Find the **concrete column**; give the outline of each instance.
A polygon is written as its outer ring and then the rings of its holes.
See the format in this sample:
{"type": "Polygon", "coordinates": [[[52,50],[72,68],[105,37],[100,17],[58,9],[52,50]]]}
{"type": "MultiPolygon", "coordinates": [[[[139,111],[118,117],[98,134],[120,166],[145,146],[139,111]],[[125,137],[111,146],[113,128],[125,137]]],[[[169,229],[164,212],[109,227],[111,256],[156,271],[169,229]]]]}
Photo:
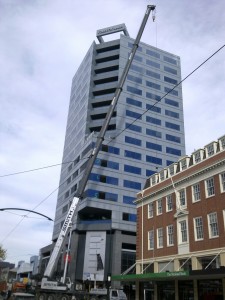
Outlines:
{"type": "Polygon", "coordinates": [[[225,299],[225,278],[222,278],[222,285],[223,295],[223,299],[225,299]]]}
{"type": "Polygon", "coordinates": [[[179,271],[180,263],[179,265],[179,260],[178,259],[174,259],[174,271],[179,271]]]}
{"type": "Polygon", "coordinates": [[[138,300],[139,300],[139,294],[140,286],[140,282],[138,281],[136,281],[136,286],[135,295],[135,299],[138,300]]]}
{"type": "Polygon", "coordinates": [[[158,273],[158,262],[154,261],[154,273],[158,273]]]}
{"type": "Polygon", "coordinates": [[[220,253],[220,258],[221,266],[225,266],[225,253],[223,252],[224,253],[220,253]]]}
{"type": "MultiPolygon", "coordinates": [[[[118,231],[115,231],[113,238],[112,256],[112,274],[119,274],[121,269],[121,254],[122,236],[121,231],[117,230],[118,231]]],[[[120,288],[120,281],[112,281],[112,287],[115,288],[120,288]]]]}
{"type": "Polygon", "coordinates": [[[136,266],[136,274],[140,274],[142,270],[141,265],[141,263],[137,263],[136,266]]]}
{"type": "Polygon", "coordinates": [[[179,293],[178,284],[178,280],[175,280],[175,300],[179,300],[179,293]]]}
{"type": "Polygon", "coordinates": [[[197,279],[194,279],[193,282],[194,296],[194,300],[198,300],[198,290],[197,279]]]}
{"type": "Polygon", "coordinates": [[[154,281],[154,300],[158,300],[157,295],[157,285],[154,281]]]}
{"type": "Polygon", "coordinates": [[[202,268],[202,266],[197,257],[193,257],[191,258],[192,266],[192,270],[201,270],[202,268]]]}

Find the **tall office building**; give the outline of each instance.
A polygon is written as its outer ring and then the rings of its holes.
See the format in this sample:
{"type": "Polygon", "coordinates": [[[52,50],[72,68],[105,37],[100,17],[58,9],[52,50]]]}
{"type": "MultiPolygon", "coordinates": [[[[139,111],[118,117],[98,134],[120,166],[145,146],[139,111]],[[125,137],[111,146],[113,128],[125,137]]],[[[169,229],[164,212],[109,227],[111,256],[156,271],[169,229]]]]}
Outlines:
{"type": "MultiPolygon", "coordinates": [[[[83,198],[81,202],[74,222],[71,243],[71,259],[68,271],[73,281],[77,283],[87,279],[93,282],[103,283],[110,274],[120,274],[135,262],[136,238],[136,208],[133,202],[136,198],[136,193],[143,189],[147,178],[154,173],[158,172],[185,154],[182,90],[180,85],[168,93],[181,79],[180,57],[146,44],[140,43],[130,69],[122,92],[106,133],[104,141],[88,180],[83,198]]],[[[93,42],[83,60],[72,81],[71,93],[59,189],[54,225],[53,240],[57,239],[59,233],[72,199],[77,190],[88,160],[105,117],[134,42],[130,37],[124,23],[97,31],[98,43],[93,42]],[[123,32],[118,39],[104,42],[103,36],[119,31],[123,32]]]]}

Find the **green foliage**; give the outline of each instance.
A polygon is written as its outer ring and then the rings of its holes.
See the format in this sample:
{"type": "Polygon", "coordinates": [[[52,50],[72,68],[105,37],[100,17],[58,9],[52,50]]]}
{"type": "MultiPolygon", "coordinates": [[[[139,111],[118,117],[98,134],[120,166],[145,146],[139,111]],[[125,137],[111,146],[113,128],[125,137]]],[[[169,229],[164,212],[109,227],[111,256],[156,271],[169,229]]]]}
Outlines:
{"type": "Polygon", "coordinates": [[[1,245],[0,246],[0,260],[5,260],[6,259],[7,251],[8,250],[3,249],[1,245]]]}

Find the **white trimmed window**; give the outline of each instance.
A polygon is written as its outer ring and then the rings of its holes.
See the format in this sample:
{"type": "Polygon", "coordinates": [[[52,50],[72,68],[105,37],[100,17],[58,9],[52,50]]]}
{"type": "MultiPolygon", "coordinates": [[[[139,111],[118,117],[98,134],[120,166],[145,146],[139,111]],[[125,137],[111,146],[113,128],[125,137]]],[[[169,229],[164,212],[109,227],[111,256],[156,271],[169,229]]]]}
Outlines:
{"type": "Polygon", "coordinates": [[[149,203],[148,208],[148,218],[152,218],[154,214],[154,207],[153,202],[151,203],[149,203]]]}
{"type": "Polygon", "coordinates": [[[218,225],[217,217],[217,213],[215,212],[213,213],[208,214],[208,222],[209,232],[209,236],[210,238],[217,237],[219,236],[218,225]]]}
{"type": "Polygon", "coordinates": [[[183,170],[187,169],[187,160],[185,159],[184,158],[181,162],[181,169],[183,170]]]}
{"type": "Polygon", "coordinates": [[[167,212],[174,210],[173,209],[173,203],[172,194],[171,194],[167,196],[166,197],[166,208],[167,212]]]}
{"type": "Polygon", "coordinates": [[[213,143],[207,146],[207,151],[208,157],[212,156],[215,152],[214,149],[214,144],[213,143]]]}
{"type": "Polygon", "coordinates": [[[201,201],[200,200],[200,184],[198,183],[192,186],[192,198],[193,202],[201,201]]]}
{"type": "Polygon", "coordinates": [[[225,137],[222,137],[220,140],[221,151],[222,150],[224,150],[225,148],[225,137]]]}
{"type": "Polygon", "coordinates": [[[163,228],[158,228],[157,231],[157,248],[162,248],[163,246],[163,228]]]}
{"type": "Polygon", "coordinates": [[[209,178],[205,180],[206,192],[206,196],[209,197],[214,195],[215,193],[214,182],[214,178],[212,177],[210,178],[209,178]]]}
{"type": "Polygon", "coordinates": [[[162,199],[158,199],[160,200],[157,200],[157,215],[161,215],[162,213],[162,199]]]}
{"type": "Polygon", "coordinates": [[[173,246],[174,244],[174,230],[173,225],[168,225],[167,228],[167,245],[169,246],[173,246]]]}
{"type": "Polygon", "coordinates": [[[188,241],[187,223],[187,221],[185,220],[183,220],[179,222],[179,240],[180,244],[185,243],[188,241]]]}
{"type": "Polygon", "coordinates": [[[203,222],[202,217],[198,217],[194,218],[194,226],[195,234],[195,238],[196,242],[198,240],[202,240],[204,238],[203,233],[203,222]]]}
{"type": "Polygon", "coordinates": [[[220,176],[220,184],[221,192],[225,192],[225,172],[223,173],[221,173],[220,176]]]}
{"type": "Polygon", "coordinates": [[[148,248],[149,250],[154,249],[154,230],[152,230],[148,232],[148,248]]]}
{"type": "Polygon", "coordinates": [[[194,162],[197,163],[201,161],[201,152],[199,151],[195,153],[194,156],[194,162]]]}
{"type": "Polygon", "coordinates": [[[179,191],[179,197],[180,205],[181,207],[185,207],[186,205],[186,198],[185,189],[183,189],[179,191]]]}

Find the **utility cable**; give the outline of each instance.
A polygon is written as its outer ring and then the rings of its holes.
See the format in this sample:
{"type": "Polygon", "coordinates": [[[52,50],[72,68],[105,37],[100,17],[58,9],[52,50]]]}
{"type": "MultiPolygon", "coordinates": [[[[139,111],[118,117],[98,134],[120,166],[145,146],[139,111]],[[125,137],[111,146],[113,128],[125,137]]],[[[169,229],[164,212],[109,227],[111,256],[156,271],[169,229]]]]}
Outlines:
{"type": "MultiPolygon", "coordinates": [[[[220,51],[225,47],[225,44],[222,46],[204,61],[190,73],[183,79],[178,83],[151,106],[146,110],[137,118],[132,122],[125,128],[121,131],[115,137],[111,138],[107,145],[117,138],[117,137],[125,131],[138,120],[147,112],[150,110],[163,99],[169,94],[177,87],[182,83],[194,73],[208,61],[220,51]]],[[[53,167],[74,162],[75,161],[67,161],[69,162],[64,162],[57,164],[46,166],[34,169],[27,170],[19,172],[11,173],[3,175],[0,175],[0,178],[3,177],[11,176],[36,171],[53,167]]],[[[87,159],[90,157],[85,157],[81,159],[87,159]]]]}
{"type": "Polygon", "coordinates": [[[140,116],[135,119],[134,120],[133,122],[129,123],[127,127],[125,128],[119,133],[109,141],[107,145],[109,144],[119,136],[132,125],[151,109],[169,94],[177,87],[182,83],[194,73],[208,61],[221,50],[225,47],[225,44],[222,46],[210,56],[197,67],[191,72],[183,79],[172,88],[166,93],[158,100],[146,110],[145,109],[144,113],[140,114],[140,116]]]}
{"type": "MultiPolygon", "coordinates": [[[[157,104],[163,99],[170,93],[178,86],[188,78],[200,68],[208,61],[220,51],[225,47],[225,44],[222,46],[204,61],[197,67],[191,72],[183,79],[171,89],[166,93],[148,109],[144,111],[144,112],[141,116],[137,118],[132,122],[124,129],[117,135],[110,140],[108,144],[112,142],[114,140],[126,130],[139,119],[147,112],[153,107],[157,104]]],[[[1,177],[10,176],[28,172],[34,171],[42,169],[48,168],[59,165],[63,165],[62,164],[74,162],[75,161],[69,161],[71,162],[67,162],[55,165],[43,167],[41,168],[14,173],[0,176],[1,177]]],[[[64,184],[66,181],[66,180],[61,184],[46,197],[37,205],[32,209],[34,210],[38,207],[51,196],[54,192],[58,190],[60,186],[64,184]]],[[[19,225],[24,219],[28,214],[24,216],[23,217],[17,224],[8,234],[2,241],[1,243],[6,240],[9,235],[16,230],[16,229],[19,225]]],[[[88,158],[90,157],[86,157],[86,159],[88,158]]]]}
{"type": "MultiPolygon", "coordinates": [[[[0,175],[0,178],[11,176],[27,173],[37,171],[44,169],[50,168],[63,165],[66,164],[72,163],[76,160],[72,160],[74,161],[69,161],[56,164],[52,165],[50,165],[46,166],[33,169],[26,170],[13,173],[6,174],[2,175],[0,175]]],[[[85,159],[87,158],[83,158],[81,159],[85,159]]]]}

